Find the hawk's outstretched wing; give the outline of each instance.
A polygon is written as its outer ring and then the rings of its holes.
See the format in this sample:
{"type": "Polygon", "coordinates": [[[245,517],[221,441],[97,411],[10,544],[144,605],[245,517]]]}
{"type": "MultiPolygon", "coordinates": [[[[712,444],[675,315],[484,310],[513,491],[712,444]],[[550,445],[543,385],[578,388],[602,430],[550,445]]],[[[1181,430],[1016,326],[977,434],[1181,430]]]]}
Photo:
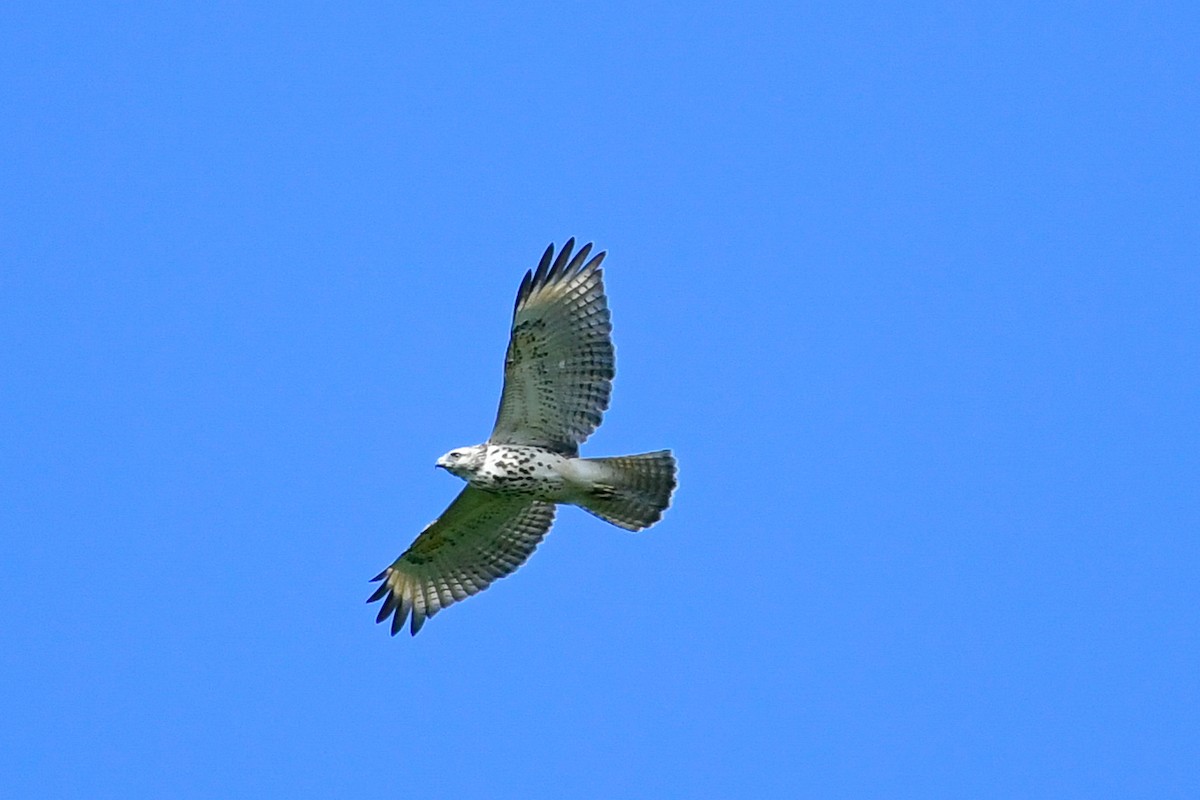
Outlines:
{"type": "Polygon", "coordinates": [[[523,564],[545,536],[553,521],[555,505],[527,497],[494,494],[467,486],[439,518],[426,527],[405,553],[373,580],[384,581],[367,602],[385,599],[376,621],[381,622],[392,614],[391,633],[395,636],[411,613],[411,634],[415,635],[427,619],[445,607],[485,589],[495,580],[509,574],[523,564]]]}
{"type": "Polygon", "coordinates": [[[602,412],[608,407],[615,364],[610,321],[600,267],[604,251],[588,261],[592,245],[587,243],[572,259],[574,239],[570,239],[555,258],[553,245],[547,248],[535,272],[527,272],[516,297],[511,335],[506,357],[504,387],[495,427],[489,441],[493,443],[542,446],[572,456],[577,454],[579,445],[599,426],[602,412]]]}

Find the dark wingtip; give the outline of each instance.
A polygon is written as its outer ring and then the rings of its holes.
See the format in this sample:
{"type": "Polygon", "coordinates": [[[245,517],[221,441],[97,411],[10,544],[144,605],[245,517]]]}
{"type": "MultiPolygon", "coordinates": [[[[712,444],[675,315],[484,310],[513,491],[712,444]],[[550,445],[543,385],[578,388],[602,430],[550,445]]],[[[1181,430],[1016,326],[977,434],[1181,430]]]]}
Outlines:
{"type": "Polygon", "coordinates": [[[533,293],[567,275],[572,275],[598,267],[606,255],[605,250],[587,260],[594,246],[592,242],[587,243],[572,257],[576,239],[572,236],[563,244],[555,257],[555,247],[553,243],[548,245],[535,269],[527,271],[518,290],[514,304],[514,316],[533,293]]]}
{"type": "Polygon", "coordinates": [[[527,270],[515,298],[513,312],[514,316],[530,292],[533,281],[533,274],[532,270],[527,270]]]}
{"type": "Polygon", "coordinates": [[[400,597],[395,593],[390,593],[385,599],[383,604],[377,616],[376,623],[381,622],[390,615],[396,609],[400,602],[400,597]]]}
{"type": "Polygon", "coordinates": [[[548,272],[550,270],[554,255],[554,246],[552,242],[543,254],[533,275],[531,282],[531,289],[538,287],[544,282],[548,272]]]}
{"type": "Polygon", "coordinates": [[[582,247],[580,249],[571,260],[565,271],[572,275],[578,272],[585,262],[589,253],[593,247],[593,243],[589,242],[582,247]]]}
{"type": "Polygon", "coordinates": [[[558,256],[555,260],[546,281],[548,283],[561,276],[569,263],[571,255],[575,242],[575,237],[570,237],[560,250],[558,256]]]}
{"type": "Polygon", "coordinates": [[[381,599],[390,591],[390,587],[386,583],[377,588],[373,594],[366,601],[368,604],[376,602],[381,599]]]}

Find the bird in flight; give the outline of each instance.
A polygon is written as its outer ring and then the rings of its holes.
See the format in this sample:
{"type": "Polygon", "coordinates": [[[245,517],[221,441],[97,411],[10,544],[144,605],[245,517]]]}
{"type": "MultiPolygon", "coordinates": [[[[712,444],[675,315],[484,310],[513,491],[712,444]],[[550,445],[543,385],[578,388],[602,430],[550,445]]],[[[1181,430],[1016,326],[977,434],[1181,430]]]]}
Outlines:
{"type": "Polygon", "coordinates": [[[535,270],[527,271],[516,296],[500,406],[491,436],[483,444],[453,449],[435,463],[468,483],[438,519],[428,525],[401,556],[372,580],[382,582],[367,603],[384,600],[376,622],[390,618],[393,636],[409,621],[412,636],[441,609],[477,593],[522,566],[550,529],[558,503],[573,504],[625,530],[639,531],[661,519],[676,486],[676,461],[669,450],[609,458],[579,458],[579,447],[596,428],[609,404],[615,365],[610,318],[602,280],[603,251],[590,259],[590,242],[573,255],[574,239],[569,239],[555,258],[553,243],[547,248],[535,270]]]}

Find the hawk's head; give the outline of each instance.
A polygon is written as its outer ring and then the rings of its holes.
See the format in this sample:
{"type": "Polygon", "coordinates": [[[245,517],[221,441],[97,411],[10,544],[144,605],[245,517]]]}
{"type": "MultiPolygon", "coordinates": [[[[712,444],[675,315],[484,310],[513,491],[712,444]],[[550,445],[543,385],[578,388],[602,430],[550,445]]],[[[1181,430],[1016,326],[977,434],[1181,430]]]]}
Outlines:
{"type": "Polygon", "coordinates": [[[482,467],[486,457],[487,445],[483,444],[469,447],[453,449],[437,460],[436,465],[461,478],[465,479],[482,467]]]}

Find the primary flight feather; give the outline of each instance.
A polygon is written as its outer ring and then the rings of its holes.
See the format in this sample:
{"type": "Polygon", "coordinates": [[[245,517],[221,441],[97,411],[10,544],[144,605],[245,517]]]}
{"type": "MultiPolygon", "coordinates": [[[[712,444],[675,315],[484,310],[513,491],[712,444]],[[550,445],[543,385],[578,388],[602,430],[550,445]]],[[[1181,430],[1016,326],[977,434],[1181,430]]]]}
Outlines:
{"type": "Polygon", "coordinates": [[[676,486],[676,461],[668,450],[628,456],[590,459],[578,457],[579,447],[600,423],[609,402],[615,366],[610,319],[600,268],[605,252],[588,259],[593,245],[584,245],[572,258],[573,238],[555,256],[553,244],[548,247],[536,269],[527,271],[517,294],[505,366],[504,386],[494,430],[486,443],[449,451],[436,463],[468,484],[440,517],[424,529],[408,549],[373,580],[383,582],[367,602],[384,601],[376,621],[390,618],[393,636],[409,621],[413,636],[438,611],[484,589],[525,562],[551,527],[557,503],[574,504],[626,530],[639,531],[660,519],[676,486]]]}

